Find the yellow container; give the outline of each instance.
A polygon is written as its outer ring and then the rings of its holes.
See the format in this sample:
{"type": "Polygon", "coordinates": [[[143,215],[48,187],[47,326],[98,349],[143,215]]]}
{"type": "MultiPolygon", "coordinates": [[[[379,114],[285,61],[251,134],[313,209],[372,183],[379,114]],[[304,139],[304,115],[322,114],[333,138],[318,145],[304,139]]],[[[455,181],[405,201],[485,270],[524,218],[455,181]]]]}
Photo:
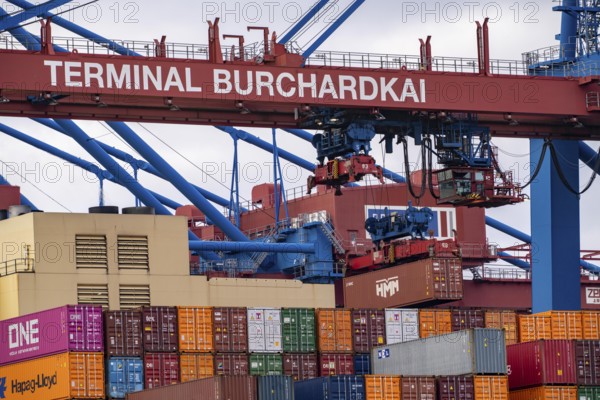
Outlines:
{"type": "Polygon", "coordinates": [[[596,311],[581,311],[582,319],[583,338],[586,340],[600,340],[600,312],[596,311]]]}
{"type": "Polygon", "coordinates": [[[422,309],[419,312],[420,336],[422,338],[426,338],[432,336],[436,336],[446,334],[452,332],[452,319],[450,310],[422,309]]]}
{"type": "Polygon", "coordinates": [[[559,386],[541,386],[523,390],[511,391],[509,397],[510,400],[577,400],[577,387],[559,386]]]}
{"type": "Polygon", "coordinates": [[[549,312],[539,313],[536,315],[549,316],[551,320],[551,329],[552,339],[582,340],[583,338],[582,316],[580,311],[547,311],[549,312]]]}
{"type": "Polygon", "coordinates": [[[192,354],[191,352],[186,354],[181,354],[180,359],[181,382],[185,382],[214,376],[214,358],[213,354],[201,353],[192,354]]]}
{"type": "Polygon", "coordinates": [[[213,339],[213,328],[212,307],[178,307],[179,349],[182,352],[211,352],[214,350],[213,339]]]}
{"type": "Polygon", "coordinates": [[[365,375],[365,380],[366,400],[401,400],[401,380],[400,376],[376,375],[365,375]]]}
{"type": "Polygon", "coordinates": [[[485,328],[504,329],[505,331],[505,336],[506,344],[509,345],[518,343],[518,331],[517,316],[516,312],[507,310],[497,311],[490,311],[492,310],[484,312],[485,328]]]}
{"type": "Polygon", "coordinates": [[[317,327],[318,345],[319,351],[324,353],[333,352],[349,353],[353,351],[352,335],[351,310],[335,309],[319,309],[316,311],[317,317],[317,327]]]}
{"type": "Polygon", "coordinates": [[[508,377],[504,376],[474,376],[474,388],[475,400],[509,400],[508,377]]]}
{"type": "Polygon", "coordinates": [[[519,325],[519,342],[525,342],[534,341],[542,339],[552,339],[551,319],[550,315],[535,314],[531,315],[518,315],[519,325]]]}

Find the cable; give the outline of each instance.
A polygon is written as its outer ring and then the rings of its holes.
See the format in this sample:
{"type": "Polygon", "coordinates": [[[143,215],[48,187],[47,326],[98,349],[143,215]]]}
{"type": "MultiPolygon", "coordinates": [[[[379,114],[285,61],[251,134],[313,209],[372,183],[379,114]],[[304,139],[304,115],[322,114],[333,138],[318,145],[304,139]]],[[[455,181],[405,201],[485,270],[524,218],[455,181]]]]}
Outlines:
{"type": "MultiPolygon", "coordinates": [[[[410,169],[408,151],[408,147],[407,142],[404,136],[401,140],[403,144],[404,159],[405,169],[407,177],[407,186],[410,193],[413,198],[418,200],[418,199],[422,198],[425,193],[426,187],[426,175],[425,166],[423,163],[423,168],[421,180],[421,186],[420,190],[419,195],[416,195],[413,188],[412,181],[410,175],[410,169]]],[[[425,159],[425,150],[423,146],[421,149],[423,158],[421,159],[425,159]]]]}
{"type": "Polygon", "coordinates": [[[428,185],[429,191],[433,198],[437,200],[441,197],[435,193],[433,182],[433,156],[432,141],[429,137],[424,140],[423,147],[428,149],[427,156],[427,165],[428,185]]]}
{"type": "Polygon", "coordinates": [[[71,213],[74,212],[68,208],[40,188],[36,185],[30,181],[24,176],[19,173],[16,169],[11,166],[0,160],[0,164],[1,164],[6,167],[8,167],[26,182],[33,186],[36,189],[55,203],[57,204],[64,209],[71,213]]]}
{"type": "MultiPolygon", "coordinates": [[[[596,161],[593,169],[592,174],[585,187],[580,191],[575,190],[568,181],[560,164],[556,150],[552,142],[549,142],[550,150],[553,163],[556,169],[558,175],[560,179],[563,184],[569,191],[577,196],[584,194],[588,190],[589,190],[594,182],[597,175],[596,171],[600,168],[600,157],[598,157],[596,161]]],[[[600,153],[600,147],[599,150],[600,153]]]]}
{"type": "Polygon", "coordinates": [[[541,151],[540,159],[539,160],[535,170],[534,171],[529,180],[525,185],[521,186],[521,190],[524,189],[532,183],[535,179],[539,173],[541,169],[541,167],[545,158],[546,151],[548,147],[550,142],[549,139],[545,139],[545,141],[541,151]]]}

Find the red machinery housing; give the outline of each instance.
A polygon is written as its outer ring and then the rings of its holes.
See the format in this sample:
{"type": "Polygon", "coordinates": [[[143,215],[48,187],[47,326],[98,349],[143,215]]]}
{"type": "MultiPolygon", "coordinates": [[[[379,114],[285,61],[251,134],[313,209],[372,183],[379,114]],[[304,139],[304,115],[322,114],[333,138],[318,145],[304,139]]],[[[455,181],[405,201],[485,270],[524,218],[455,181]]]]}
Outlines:
{"type": "Polygon", "coordinates": [[[384,184],[383,169],[376,164],[372,156],[362,155],[355,155],[347,159],[336,158],[328,161],[325,165],[316,167],[315,176],[310,176],[307,181],[307,194],[310,194],[312,189],[318,185],[325,185],[329,188],[336,188],[336,195],[341,195],[340,186],[350,182],[356,182],[361,180],[366,175],[372,175],[379,179],[380,183],[384,184]]]}

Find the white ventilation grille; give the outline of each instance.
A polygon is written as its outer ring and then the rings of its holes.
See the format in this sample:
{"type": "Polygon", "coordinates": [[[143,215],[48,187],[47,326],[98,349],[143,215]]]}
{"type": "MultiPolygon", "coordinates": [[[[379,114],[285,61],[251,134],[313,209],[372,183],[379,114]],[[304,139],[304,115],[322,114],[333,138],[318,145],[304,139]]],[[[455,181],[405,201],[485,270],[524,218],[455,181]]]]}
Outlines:
{"type": "Polygon", "coordinates": [[[147,236],[118,236],[117,241],[117,249],[118,267],[121,269],[134,269],[149,270],[148,240],[147,236]]]}
{"type": "Polygon", "coordinates": [[[120,309],[130,309],[139,307],[147,305],[150,305],[150,289],[149,285],[120,285],[119,290],[119,295],[120,309]]]}
{"type": "Polygon", "coordinates": [[[75,260],[77,268],[93,268],[106,269],[108,268],[107,255],[107,243],[106,236],[100,235],[76,235],[75,240],[75,260]]]}
{"type": "Polygon", "coordinates": [[[101,305],[104,309],[108,309],[109,305],[108,286],[101,284],[77,284],[77,304],[86,304],[101,305]]]}

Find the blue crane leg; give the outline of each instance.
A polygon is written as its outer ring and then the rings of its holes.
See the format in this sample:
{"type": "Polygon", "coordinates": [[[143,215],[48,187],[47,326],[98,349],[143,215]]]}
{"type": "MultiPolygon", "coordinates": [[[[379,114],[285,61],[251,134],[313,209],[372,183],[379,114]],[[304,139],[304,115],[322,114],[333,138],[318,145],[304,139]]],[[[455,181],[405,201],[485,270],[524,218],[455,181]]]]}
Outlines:
{"type": "MultiPolygon", "coordinates": [[[[575,14],[570,12],[562,12],[560,40],[561,58],[569,60],[575,59],[576,54],[576,45],[577,23],[577,18],[575,14]]],[[[577,6],[578,0],[562,0],[562,7],[573,7],[577,6]]]]}
{"type": "Polygon", "coordinates": [[[290,29],[279,41],[280,44],[286,44],[290,40],[310,21],[310,19],[314,17],[330,0],[320,0],[290,29]]]}
{"type": "Polygon", "coordinates": [[[22,11],[17,13],[12,16],[8,16],[0,20],[0,31],[10,30],[19,26],[23,22],[38,15],[47,13],[51,10],[61,6],[74,0],[52,0],[38,5],[31,5],[31,7],[22,7],[27,8],[22,11]]]}

